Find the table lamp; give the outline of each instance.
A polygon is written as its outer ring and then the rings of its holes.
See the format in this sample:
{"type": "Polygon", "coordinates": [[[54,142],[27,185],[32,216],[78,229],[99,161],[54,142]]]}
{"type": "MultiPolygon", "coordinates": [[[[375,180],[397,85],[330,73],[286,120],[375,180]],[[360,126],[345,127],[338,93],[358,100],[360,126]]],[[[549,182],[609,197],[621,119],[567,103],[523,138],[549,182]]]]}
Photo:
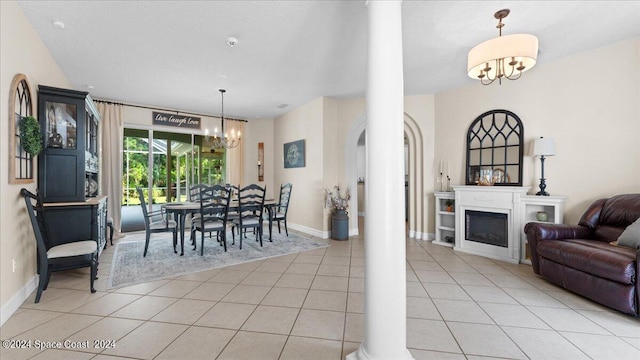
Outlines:
{"type": "Polygon", "coordinates": [[[540,156],[541,168],[541,175],[539,187],[540,191],[535,194],[541,196],[549,196],[550,194],[545,191],[546,187],[545,179],[544,174],[544,162],[546,156],[552,156],[556,155],[555,144],[553,138],[549,138],[539,137],[541,138],[535,139],[533,151],[533,156],[540,156]]]}

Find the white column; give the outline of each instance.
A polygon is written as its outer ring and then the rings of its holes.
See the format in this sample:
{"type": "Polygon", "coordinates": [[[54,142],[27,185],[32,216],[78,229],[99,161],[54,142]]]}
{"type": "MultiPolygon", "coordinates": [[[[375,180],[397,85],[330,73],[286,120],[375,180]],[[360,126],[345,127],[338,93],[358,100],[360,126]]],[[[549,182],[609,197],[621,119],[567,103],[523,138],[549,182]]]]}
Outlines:
{"type": "Polygon", "coordinates": [[[366,143],[367,149],[365,244],[365,323],[364,340],[357,351],[348,355],[347,360],[377,359],[381,360],[402,359],[413,359],[406,347],[406,266],[404,202],[404,124],[401,1],[368,1],[368,71],[366,143]]]}

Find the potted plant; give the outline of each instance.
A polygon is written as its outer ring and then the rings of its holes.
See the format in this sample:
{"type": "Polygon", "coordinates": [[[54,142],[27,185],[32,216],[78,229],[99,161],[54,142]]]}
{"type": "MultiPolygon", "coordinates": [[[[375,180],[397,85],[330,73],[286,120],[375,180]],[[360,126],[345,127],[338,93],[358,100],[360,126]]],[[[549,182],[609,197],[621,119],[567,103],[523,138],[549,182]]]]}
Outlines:
{"type": "Polygon", "coordinates": [[[37,156],[43,149],[43,140],[38,121],[33,117],[29,116],[24,118],[19,122],[20,138],[20,142],[23,149],[29,154],[33,156],[37,156]]]}
{"type": "Polygon", "coordinates": [[[332,190],[325,189],[325,207],[332,209],[332,219],[331,238],[337,240],[348,240],[348,209],[350,197],[350,190],[347,188],[343,195],[340,186],[336,185],[332,190]]]}
{"type": "Polygon", "coordinates": [[[449,212],[453,212],[453,210],[454,200],[450,199],[446,199],[444,203],[446,211],[449,212]]]}

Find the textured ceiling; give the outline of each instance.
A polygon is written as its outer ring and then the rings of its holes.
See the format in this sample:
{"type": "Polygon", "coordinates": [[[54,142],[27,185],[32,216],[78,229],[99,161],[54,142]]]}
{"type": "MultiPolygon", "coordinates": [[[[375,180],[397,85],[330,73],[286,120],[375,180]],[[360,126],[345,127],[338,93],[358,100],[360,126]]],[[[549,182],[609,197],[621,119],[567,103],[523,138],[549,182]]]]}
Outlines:
{"type": "MultiPolygon", "coordinates": [[[[220,96],[217,88],[225,88],[225,116],[249,119],[275,117],[320,96],[329,96],[338,98],[364,96],[366,87],[367,11],[365,1],[19,1],[28,18],[75,89],[89,91],[96,98],[210,114],[220,114],[220,96]],[[240,41],[232,49],[225,43],[231,35],[240,41]],[[66,26],[63,30],[53,26],[52,21],[63,21],[66,26]]],[[[403,1],[403,46],[405,95],[430,94],[475,83],[466,74],[466,53],[478,43],[498,35],[493,12],[510,7],[511,13],[505,20],[504,34],[529,33],[539,37],[539,64],[555,59],[640,35],[640,1],[403,1]]],[[[613,61],[593,71],[604,71],[616,65],[613,61]]]]}

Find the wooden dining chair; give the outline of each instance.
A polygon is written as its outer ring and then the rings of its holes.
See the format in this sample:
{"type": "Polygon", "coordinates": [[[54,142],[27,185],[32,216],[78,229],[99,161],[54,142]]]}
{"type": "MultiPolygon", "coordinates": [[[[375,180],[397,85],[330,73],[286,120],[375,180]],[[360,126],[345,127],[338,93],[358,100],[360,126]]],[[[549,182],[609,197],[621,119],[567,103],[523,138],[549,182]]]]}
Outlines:
{"type": "Polygon", "coordinates": [[[45,209],[40,197],[23,188],[21,192],[26,204],[27,210],[34,233],[37,246],[37,268],[39,276],[38,288],[35,299],[35,303],[39,302],[43,291],[47,289],[52,272],[87,267],[91,267],[90,276],[90,291],[95,294],[94,281],[97,277],[98,255],[98,245],[96,240],[90,240],[76,241],[53,246],[50,243],[46,220],[45,209]]]}
{"type": "MultiPolygon", "coordinates": [[[[189,202],[200,202],[200,195],[202,190],[206,189],[209,186],[205,184],[196,184],[191,187],[189,191],[189,202]]],[[[189,213],[191,225],[190,238],[194,251],[196,247],[195,229],[195,225],[198,220],[199,222],[199,212],[189,213]]]]}
{"type": "MultiPolygon", "coordinates": [[[[227,183],[225,186],[230,192],[231,197],[231,201],[237,200],[239,193],[240,189],[239,186],[227,183]]],[[[236,218],[237,218],[238,214],[237,211],[230,211],[229,216],[230,221],[236,218]]]]}
{"type": "Polygon", "coordinates": [[[138,193],[144,219],[146,236],[143,257],[147,255],[150,238],[151,233],[172,232],[173,234],[173,241],[174,253],[177,253],[177,230],[178,226],[176,221],[168,219],[164,209],[161,209],[153,211],[148,211],[142,188],[138,187],[135,189],[138,193]],[[158,218],[159,216],[161,220],[154,220],[158,218]]]}
{"type": "MultiPolygon", "coordinates": [[[[239,248],[242,249],[243,230],[250,228],[256,229],[256,240],[260,242],[260,246],[263,246],[262,238],[263,232],[263,213],[266,187],[261,187],[256,184],[251,184],[240,189],[238,199],[238,218],[233,220],[232,235],[234,245],[235,243],[235,230],[237,227],[240,240],[239,248]]],[[[243,236],[245,237],[246,237],[246,231],[243,236]]]]}
{"type": "Polygon", "coordinates": [[[204,253],[204,245],[205,233],[216,233],[220,245],[224,246],[224,251],[227,252],[226,238],[227,220],[231,191],[220,185],[215,185],[202,189],[199,198],[200,203],[199,220],[195,222],[194,231],[201,233],[201,257],[204,253]]]}
{"type": "Polygon", "coordinates": [[[278,232],[281,233],[280,222],[283,221],[286,234],[288,238],[287,217],[288,210],[292,189],[292,183],[281,184],[280,191],[279,200],[277,205],[272,209],[272,221],[277,221],[278,228],[278,232]]]}

